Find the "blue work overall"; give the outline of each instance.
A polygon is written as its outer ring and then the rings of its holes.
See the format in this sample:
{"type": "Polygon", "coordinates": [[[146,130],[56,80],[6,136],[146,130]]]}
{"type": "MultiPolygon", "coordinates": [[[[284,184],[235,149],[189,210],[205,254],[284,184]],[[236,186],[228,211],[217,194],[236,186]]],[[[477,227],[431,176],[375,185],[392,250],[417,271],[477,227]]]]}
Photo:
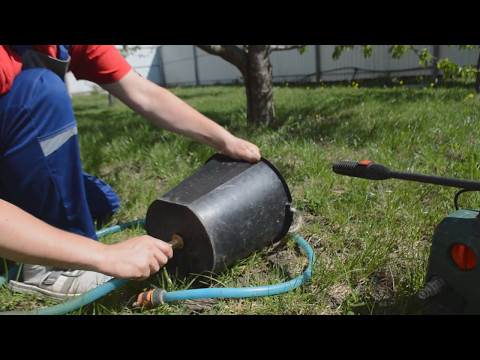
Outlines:
{"type": "Polygon", "coordinates": [[[0,197],[53,226],[97,240],[94,225],[94,220],[114,213],[120,207],[118,197],[108,185],[82,171],[77,134],[77,126],[72,107],[63,78],[68,67],[68,52],[63,46],[59,46],[65,59],[54,59],[31,50],[22,49],[23,69],[15,79],[9,92],[0,97],[0,197]]]}

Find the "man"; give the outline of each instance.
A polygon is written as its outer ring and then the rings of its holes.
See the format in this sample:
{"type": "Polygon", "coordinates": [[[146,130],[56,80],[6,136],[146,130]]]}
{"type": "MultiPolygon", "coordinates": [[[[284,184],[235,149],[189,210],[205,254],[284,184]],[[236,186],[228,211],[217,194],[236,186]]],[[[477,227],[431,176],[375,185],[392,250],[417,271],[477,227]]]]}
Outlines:
{"type": "Polygon", "coordinates": [[[171,258],[172,252],[168,244],[147,235],[130,239],[120,244],[108,246],[95,241],[96,237],[92,219],[113,213],[118,207],[118,199],[110,186],[82,172],[78,146],[76,122],[63,79],[69,69],[77,78],[93,81],[157,126],[202,142],[233,158],[254,162],[260,160],[260,152],[257,146],[232,134],[191,107],[167,90],[138,75],[113,45],[2,45],[0,49],[0,256],[25,263],[22,281],[11,281],[9,286],[13,291],[41,293],[56,297],[69,297],[86,291],[113,277],[144,279],[156,272],[171,258]],[[57,270],[55,266],[74,270],[57,270]]]}

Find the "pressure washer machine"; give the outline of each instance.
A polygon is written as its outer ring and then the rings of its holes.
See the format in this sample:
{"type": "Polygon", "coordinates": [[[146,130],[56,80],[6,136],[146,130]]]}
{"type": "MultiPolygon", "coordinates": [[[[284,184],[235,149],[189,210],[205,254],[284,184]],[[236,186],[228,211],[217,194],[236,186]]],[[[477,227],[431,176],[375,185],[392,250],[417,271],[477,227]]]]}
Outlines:
{"type": "Polygon", "coordinates": [[[466,191],[480,191],[480,182],[476,181],[406,172],[393,170],[369,160],[359,162],[349,161],[338,161],[333,164],[332,169],[337,174],[373,180],[397,179],[413,181],[460,188],[456,194],[454,200],[456,211],[442,220],[434,230],[427,268],[424,288],[419,291],[418,296],[422,303],[422,309],[425,314],[480,314],[480,266],[477,266],[477,258],[480,254],[480,210],[459,209],[457,201],[460,194],[466,191]]]}

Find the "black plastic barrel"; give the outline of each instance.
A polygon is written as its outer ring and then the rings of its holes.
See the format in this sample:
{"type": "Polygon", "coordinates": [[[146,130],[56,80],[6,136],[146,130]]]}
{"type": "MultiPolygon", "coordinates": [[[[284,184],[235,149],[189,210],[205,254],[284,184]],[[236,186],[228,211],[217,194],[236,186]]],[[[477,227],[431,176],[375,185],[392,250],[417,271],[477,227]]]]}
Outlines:
{"type": "Polygon", "coordinates": [[[270,162],[263,158],[257,164],[233,160],[217,153],[209,159],[203,166],[151,204],[146,214],[146,230],[149,235],[169,242],[174,234],[181,236],[184,242],[184,248],[175,251],[174,256],[166,265],[167,271],[182,276],[207,272],[216,273],[257,251],[282,239],[288,231],[292,222],[291,195],[287,185],[281,174],[270,162]]]}

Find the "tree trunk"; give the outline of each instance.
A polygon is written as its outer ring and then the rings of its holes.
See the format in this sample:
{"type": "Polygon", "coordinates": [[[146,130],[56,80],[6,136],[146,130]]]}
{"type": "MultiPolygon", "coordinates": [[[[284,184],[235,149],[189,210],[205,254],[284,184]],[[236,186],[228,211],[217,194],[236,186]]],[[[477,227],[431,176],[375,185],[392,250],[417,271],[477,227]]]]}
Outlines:
{"type": "Polygon", "coordinates": [[[251,123],[267,125],[274,121],[275,115],[273,95],[273,83],[272,66],[270,60],[270,49],[269,45],[249,45],[248,50],[246,69],[244,75],[247,100],[247,122],[251,123]]]}
{"type": "MultiPolygon", "coordinates": [[[[273,96],[273,83],[272,66],[270,60],[270,54],[272,50],[272,45],[246,45],[245,49],[232,45],[196,45],[211,54],[219,56],[237,67],[242,74],[244,78],[247,100],[247,123],[262,124],[267,125],[274,121],[275,114],[273,96]]],[[[277,48],[282,45],[275,45],[277,48]]]]}

